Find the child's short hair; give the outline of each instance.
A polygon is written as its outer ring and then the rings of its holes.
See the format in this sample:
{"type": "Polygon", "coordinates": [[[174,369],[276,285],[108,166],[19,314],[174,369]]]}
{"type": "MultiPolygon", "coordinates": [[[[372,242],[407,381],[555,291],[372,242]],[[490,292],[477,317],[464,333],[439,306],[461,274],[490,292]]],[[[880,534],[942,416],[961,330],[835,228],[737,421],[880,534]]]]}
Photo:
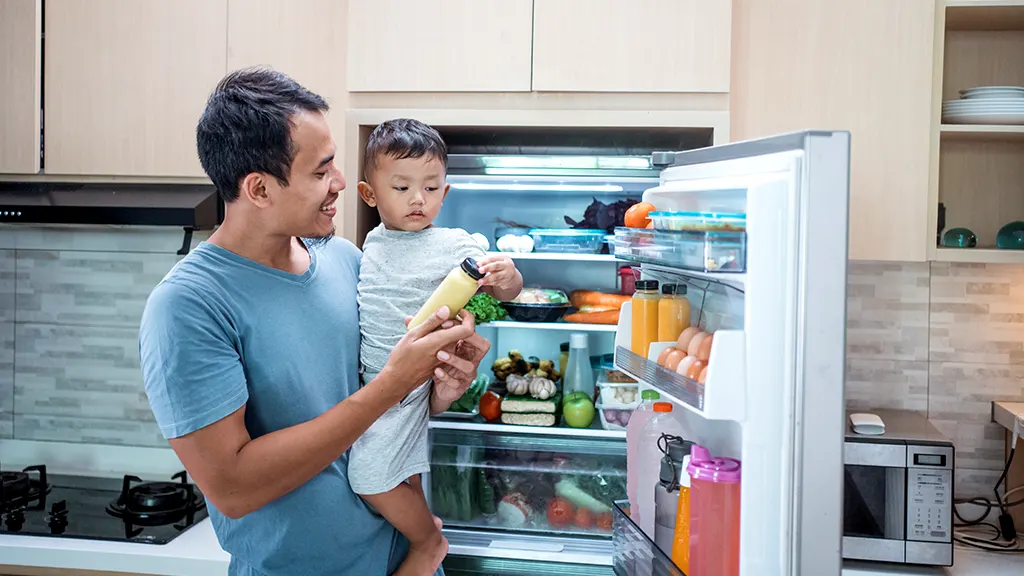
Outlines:
{"type": "Polygon", "coordinates": [[[363,165],[364,179],[368,179],[377,167],[378,159],[384,155],[399,159],[429,156],[439,159],[447,170],[447,147],[438,131],[423,122],[414,119],[400,118],[387,121],[377,126],[369,136],[364,152],[363,165]]]}

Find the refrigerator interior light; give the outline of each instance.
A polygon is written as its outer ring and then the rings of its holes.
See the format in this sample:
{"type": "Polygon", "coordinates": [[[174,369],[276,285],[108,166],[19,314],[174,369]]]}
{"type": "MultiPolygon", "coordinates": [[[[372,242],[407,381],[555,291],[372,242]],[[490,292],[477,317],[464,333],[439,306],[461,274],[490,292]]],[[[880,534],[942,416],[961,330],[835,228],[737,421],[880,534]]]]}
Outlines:
{"type": "Polygon", "coordinates": [[[473,190],[495,190],[518,191],[540,191],[563,192],[599,192],[612,193],[625,191],[622,186],[609,184],[550,184],[492,183],[453,182],[449,184],[452,189],[473,190]]]}
{"type": "Polygon", "coordinates": [[[485,168],[510,169],[535,169],[539,168],[552,169],[645,169],[651,168],[651,158],[635,156],[495,156],[485,156],[481,160],[485,168]]]}

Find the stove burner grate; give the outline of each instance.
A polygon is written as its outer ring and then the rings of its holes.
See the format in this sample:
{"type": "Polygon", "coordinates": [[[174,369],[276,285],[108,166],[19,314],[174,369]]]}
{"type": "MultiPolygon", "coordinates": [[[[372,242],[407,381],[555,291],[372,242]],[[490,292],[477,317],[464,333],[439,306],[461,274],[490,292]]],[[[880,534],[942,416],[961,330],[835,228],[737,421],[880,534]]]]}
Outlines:
{"type": "Polygon", "coordinates": [[[142,481],[139,477],[128,475],[124,476],[121,492],[117,499],[111,502],[106,509],[110,515],[123,519],[128,525],[143,526],[157,526],[173,523],[185,518],[188,525],[192,523],[195,512],[204,508],[205,503],[202,497],[196,493],[194,486],[187,481],[187,473],[183,471],[171,477],[179,482],[148,482],[132,485],[142,481]]]}
{"type": "Polygon", "coordinates": [[[32,509],[45,509],[46,497],[52,488],[47,481],[46,465],[28,466],[20,472],[0,471],[0,512],[21,508],[32,509]],[[32,473],[36,473],[34,479],[32,473]]]}

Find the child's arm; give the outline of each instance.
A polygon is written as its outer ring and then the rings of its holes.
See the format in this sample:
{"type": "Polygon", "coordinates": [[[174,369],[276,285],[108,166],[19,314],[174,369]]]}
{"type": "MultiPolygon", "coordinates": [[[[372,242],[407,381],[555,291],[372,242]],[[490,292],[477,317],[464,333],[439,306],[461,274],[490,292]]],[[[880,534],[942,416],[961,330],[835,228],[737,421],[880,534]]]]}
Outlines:
{"type": "Polygon", "coordinates": [[[501,255],[489,255],[482,258],[478,261],[479,270],[487,275],[479,281],[484,292],[501,301],[511,301],[519,295],[523,287],[523,278],[521,274],[516,268],[511,258],[501,255]]]}

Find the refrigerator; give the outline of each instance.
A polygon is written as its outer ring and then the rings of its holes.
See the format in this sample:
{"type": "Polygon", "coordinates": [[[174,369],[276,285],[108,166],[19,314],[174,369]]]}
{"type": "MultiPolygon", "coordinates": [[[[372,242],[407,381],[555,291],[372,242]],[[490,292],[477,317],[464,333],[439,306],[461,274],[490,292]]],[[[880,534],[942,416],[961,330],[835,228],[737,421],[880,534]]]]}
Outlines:
{"type": "MultiPolygon", "coordinates": [[[[655,360],[668,343],[654,343],[646,359],[630,351],[632,305],[624,303],[616,325],[573,325],[564,321],[541,325],[506,320],[482,325],[477,329],[492,341],[492,352],[481,364],[481,375],[512,349],[527,357],[553,358],[571,333],[587,333],[597,375],[610,369],[634,379],[639,389],[652,388],[684,414],[700,442],[717,455],[741,460],[740,573],[744,575],[841,573],[843,408],[850,137],[848,132],[806,131],[756,140],[680,151],[618,156],[614,162],[523,159],[499,155],[452,156],[449,180],[453,187],[437,224],[464,228],[495,240],[496,229],[528,219],[530,227],[566,227],[565,215],[583,212],[596,200],[606,206],[621,198],[651,202],[660,211],[746,214],[745,229],[694,231],[617,227],[605,239],[607,247],[592,255],[534,252],[513,256],[528,286],[554,285],[564,290],[619,291],[624,266],[638,278],[687,284],[693,324],[715,334],[704,384],[659,366],[655,360]],[[514,202],[501,201],[498,190],[522,192],[514,202]]],[[[450,569],[494,563],[546,565],[551,573],[682,574],[624,513],[625,432],[599,419],[587,429],[495,424],[472,412],[431,421],[432,469],[425,483],[431,508],[443,519],[451,548],[450,569]],[[551,502],[582,489],[590,494],[576,509],[593,508],[568,521],[550,512],[551,502]]],[[[469,573],[507,573],[497,569],[469,573]]]]}

